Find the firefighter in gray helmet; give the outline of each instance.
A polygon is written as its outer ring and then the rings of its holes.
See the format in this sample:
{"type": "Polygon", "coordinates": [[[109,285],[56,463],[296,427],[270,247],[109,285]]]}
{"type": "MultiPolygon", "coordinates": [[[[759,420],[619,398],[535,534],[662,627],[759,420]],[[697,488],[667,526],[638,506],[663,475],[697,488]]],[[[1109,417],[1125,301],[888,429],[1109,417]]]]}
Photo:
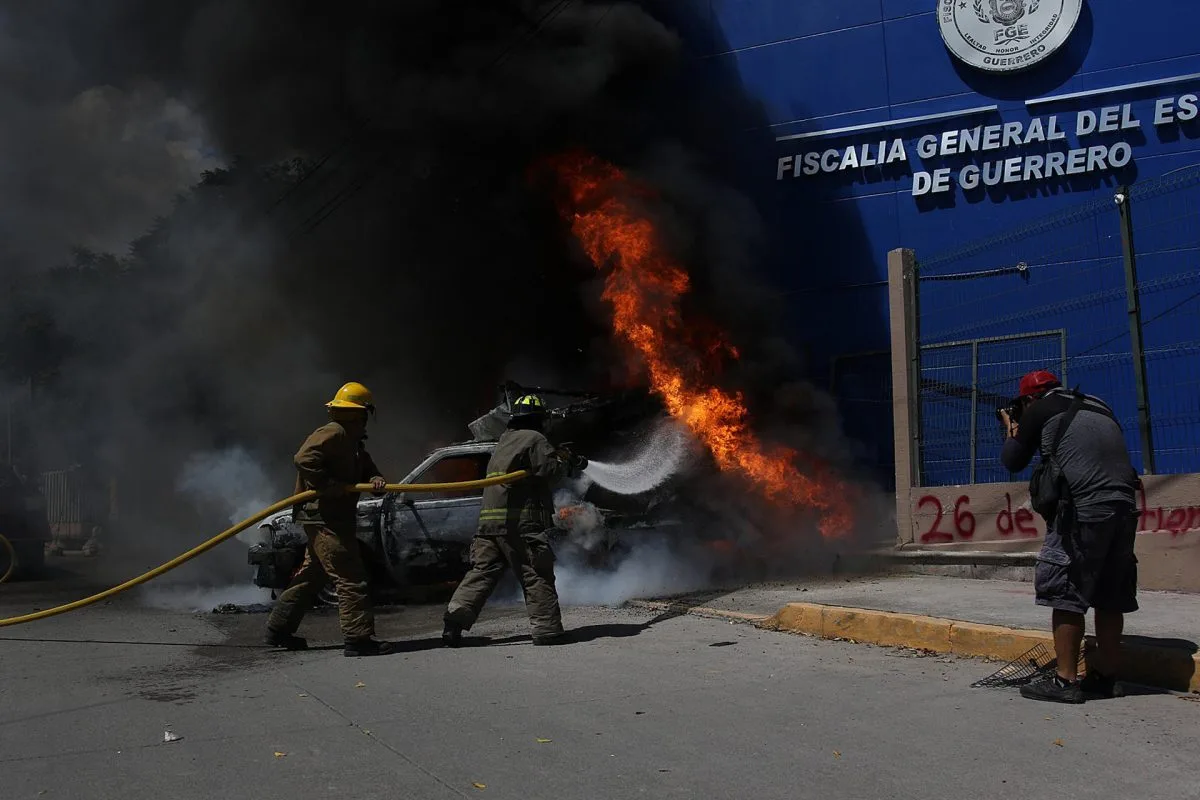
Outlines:
{"type": "Polygon", "coordinates": [[[452,648],[460,643],[462,631],[470,629],[507,568],[513,570],[522,585],[535,646],[561,641],[564,633],[554,574],[554,556],[547,533],[553,524],[552,479],[578,475],[587,465],[586,459],[551,445],[543,431],[547,410],[538,395],[525,395],[514,402],[508,429],[501,435],[486,469],[489,477],[526,469],[530,477],[515,482],[489,486],[484,490],[478,528],[471,547],[471,567],[450,600],[444,616],[443,641],[452,648]]]}

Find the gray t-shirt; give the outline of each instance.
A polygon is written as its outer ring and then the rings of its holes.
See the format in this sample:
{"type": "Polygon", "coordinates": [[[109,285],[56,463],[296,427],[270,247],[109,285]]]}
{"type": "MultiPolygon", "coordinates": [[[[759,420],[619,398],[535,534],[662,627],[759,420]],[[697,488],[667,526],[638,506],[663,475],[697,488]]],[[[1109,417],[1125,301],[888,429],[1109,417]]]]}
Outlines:
{"type": "MultiPolygon", "coordinates": [[[[1098,398],[1085,394],[1085,400],[1060,441],[1055,456],[1069,484],[1077,519],[1084,522],[1100,521],[1119,511],[1136,512],[1136,493],[1138,481],[1121,428],[1111,408],[1098,398]]],[[[1031,405],[1022,416],[1017,437],[1008,439],[1001,452],[1001,462],[1012,472],[1018,472],[1027,467],[1036,451],[1044,454],[1051,449],[1059,428],[1072,401],[1071,392],[1058,388],[1050,391],[1031,405]]]]}

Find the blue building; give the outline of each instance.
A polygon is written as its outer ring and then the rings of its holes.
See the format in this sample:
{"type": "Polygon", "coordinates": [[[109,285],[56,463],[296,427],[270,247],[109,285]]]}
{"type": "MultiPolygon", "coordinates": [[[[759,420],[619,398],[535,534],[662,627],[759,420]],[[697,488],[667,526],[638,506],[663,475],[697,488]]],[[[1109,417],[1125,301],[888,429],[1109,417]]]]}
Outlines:
{"type": "Polygon", "coordinates": [[[772,279],[787,295],[795,339],[807,349],[816,374],[829,374],[849,432],[864,443],[863,459],[887,475],[892,461],[887,253],[897,247],[915,250],[919,267],[921,371],[922,481],[928,485],[1006,480],[996,461],[1000,438],[993,414],[1025,371],[1046,366],[1113,404],[1143,470],[1200,473],[1200,181],[1193,166],[1200,164],[1200,4],[1191,0],[728,0],[661,2],[656,5],[684,32],[692,52],[690,82],[727,107],[735,94],[748,122],[738,144],[738,169],[754,178],[776,242],[772,279]],[[1125,242],[1136,255],[1142,356],[1131,334],[1125,242]],[[1147,425],[1140,426],[1139,397],[1148,400],[1147,425]]]}

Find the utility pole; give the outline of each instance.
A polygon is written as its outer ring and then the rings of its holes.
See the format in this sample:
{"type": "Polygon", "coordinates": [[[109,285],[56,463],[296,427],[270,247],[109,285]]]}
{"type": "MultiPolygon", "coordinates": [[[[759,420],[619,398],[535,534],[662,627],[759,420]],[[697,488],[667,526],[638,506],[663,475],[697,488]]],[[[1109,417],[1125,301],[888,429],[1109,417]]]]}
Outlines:
{"type": "Polygon", "coordinates": [[[1151,422],[1140,307],[1140,293],[1137,279],[1133,221],[1129,187],[1121,186],[1115,198],[1120,216],[1123,255],[1124,259],[1127,305],[1131,342],[1131,352],[1134,371],[1138,419],[1144,474],[1155,475],[1155,457],[1152,438],[1151,422]]]}

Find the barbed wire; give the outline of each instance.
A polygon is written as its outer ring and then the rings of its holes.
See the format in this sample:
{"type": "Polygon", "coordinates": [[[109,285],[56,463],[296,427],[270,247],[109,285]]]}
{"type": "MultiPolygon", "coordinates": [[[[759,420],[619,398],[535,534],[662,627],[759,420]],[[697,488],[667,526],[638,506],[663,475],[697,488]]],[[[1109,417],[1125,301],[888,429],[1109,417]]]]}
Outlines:
{"type": "Polygon", "coordinates": [[[920,280],[931,281],[952,281],[967,280],[1013,274],[1019,274],[1028,282],[1030,266],[1023,261],[1013,266],[978,270],[974,271],[927,276],[919,276],[920,280]]]}

